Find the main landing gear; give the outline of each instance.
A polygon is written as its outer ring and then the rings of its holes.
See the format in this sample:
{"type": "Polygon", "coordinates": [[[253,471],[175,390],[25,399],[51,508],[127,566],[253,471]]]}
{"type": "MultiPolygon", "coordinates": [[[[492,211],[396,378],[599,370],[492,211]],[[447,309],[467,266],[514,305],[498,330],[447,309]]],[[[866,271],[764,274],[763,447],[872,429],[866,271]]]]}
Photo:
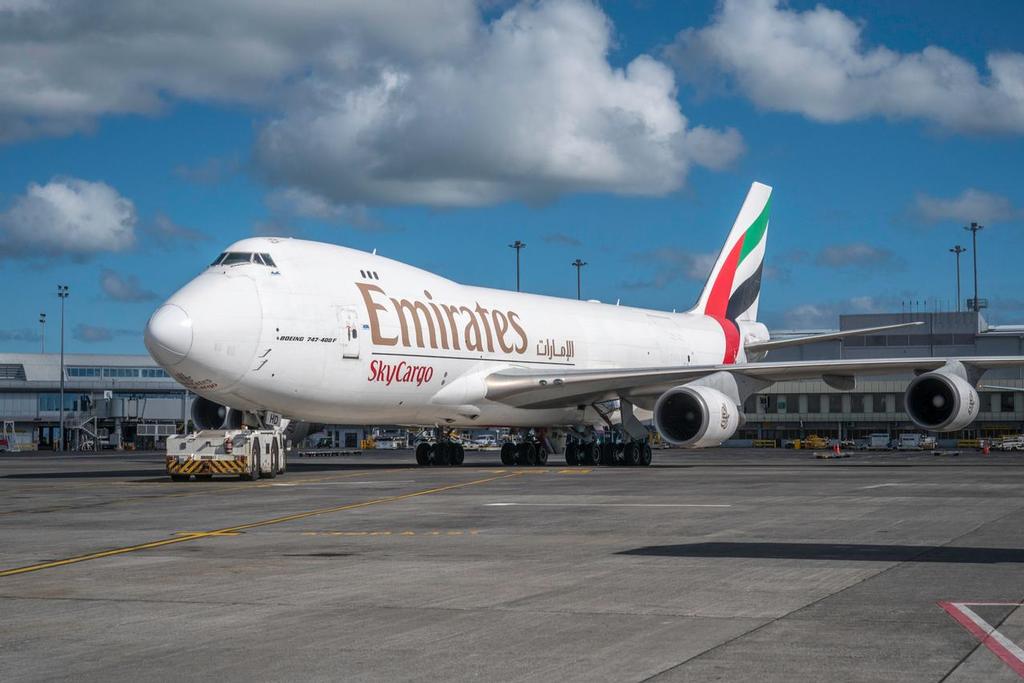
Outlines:
{"type": "Polygon", "coordinates": [[[570,466],[582,465],[587,466],[599,465],[610,466],[650,466],[652,461],[652,450],[650,444],[647,440],[630,440],[621,442],[605,441],[599,444],[595,441],[583,442],[570,441],[566,444],[565,453],[566,464],[570,466]]]}
{"type": "Polygon", "coordinates": [[[544,445],[530,440],[518,443],[508,442],[502,443],[500,454],[502,464],[506,466],[531,466],[546,465],[548,458],[548,453],[544,445]]]}
{"type": "Polygon", "coordinates": [[[440,434],[434,443],[421,442],[417,445],[415,453],[417,464],[421,466],[461,466],[464,461],[465,451],[462,444],[451,440],[447,434],[440,434]]]}

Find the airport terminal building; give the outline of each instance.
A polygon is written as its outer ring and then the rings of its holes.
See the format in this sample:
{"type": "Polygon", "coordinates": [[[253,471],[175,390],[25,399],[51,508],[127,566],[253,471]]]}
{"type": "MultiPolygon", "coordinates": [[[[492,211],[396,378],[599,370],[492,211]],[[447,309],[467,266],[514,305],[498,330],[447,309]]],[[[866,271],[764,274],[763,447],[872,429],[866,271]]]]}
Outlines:
{"type": "MultiPolygon", "coordinates": [[[[160,448],[166,436],[183,431],[191,409],[191,395],[146,355],[110,355],[66,354],[64,408],[69,444],[72,448],[114,447],[160,448]]],[[[746,420],[734,438],[780,441],[811,435],[852,439],[882,432],[895,436],[902,432],[918,432],[901,407],[909,377],[879,377],[862,379],[854,391],[837,391],[821,380],[782,382],[748,399],[744,407],[746,420]]],[[[840,330],[919,321],[924,325],[880,334],[785,348],[770,352],[769,361],[939,356],[1024,355],[1024,326],[989,326],[978,312],[856,315],[840,315],[840,330]]],[[[20,447],[52,448],[57,439],[60,411],[60,357],[56,354],[0,354],[0,420],[13,425],[20,447]]],[[[977,421],[955,437],[968,439],[1024,433],[1024,393],[997,389],[1024,386],[1024,373],[1018,369],[988,372],[980,390],[982,407],[977,421]]],[[[360,426],[329,426],[325,434],[338,447],[357,447],[369,430],[360,426]]],[[[808,331],[785,333],[803,337],[808,331]]]]}
{"type": "MultiPolygon", "coordinates": [[[[64,417],[70,448],[83,450],[106,446],[119,448],[128,444],[141,448],[152,448],[180,428],[190,410],[190,395],[147,355],[113,355],[65,354],[64,417]]],[[[60,412],[60,354],[22,354],[0,353],[0,419],[13,423],[19,446],[34,442],[41,449],[53,448],[59,438],[60,412]]]]}

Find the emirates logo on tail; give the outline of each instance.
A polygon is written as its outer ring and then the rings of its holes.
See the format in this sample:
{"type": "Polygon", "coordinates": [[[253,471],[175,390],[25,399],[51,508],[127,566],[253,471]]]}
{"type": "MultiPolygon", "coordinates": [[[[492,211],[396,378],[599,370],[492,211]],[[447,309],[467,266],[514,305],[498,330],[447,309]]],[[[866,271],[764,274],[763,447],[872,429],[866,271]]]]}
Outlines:
{"type": "Polygon", "coordinates": [[[722,328],[725,338],[724,364],[735,363],[740,349],[740,338],[737,321],[755,321],[758,307],[770,210],[771,188],[754,182],[742,207],[724,248],[720,254],[698,305],[698,310],[717,321],[722,328]]]}

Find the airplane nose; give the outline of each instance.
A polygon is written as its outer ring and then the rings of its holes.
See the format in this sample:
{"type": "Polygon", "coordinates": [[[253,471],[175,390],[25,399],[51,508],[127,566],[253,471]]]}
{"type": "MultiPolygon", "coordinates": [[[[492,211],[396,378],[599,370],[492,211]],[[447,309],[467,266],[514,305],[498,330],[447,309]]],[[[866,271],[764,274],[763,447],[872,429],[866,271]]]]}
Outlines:
{"type": "Polygon", "coordinates": [[[144,342],[150,353],[158,363],[165,366],[174,365],[185,359],[191,349],[193,341],[193,327],[191,319],[184,309],[174,304],[164,304],[152,315],[145,330],[144,342]]]}

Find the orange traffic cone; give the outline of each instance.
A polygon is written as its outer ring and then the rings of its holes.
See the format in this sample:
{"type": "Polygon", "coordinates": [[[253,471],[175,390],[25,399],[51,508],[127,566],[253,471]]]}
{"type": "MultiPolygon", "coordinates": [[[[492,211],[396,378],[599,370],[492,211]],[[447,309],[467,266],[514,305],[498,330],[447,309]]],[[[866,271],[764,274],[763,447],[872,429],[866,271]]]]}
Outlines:
{"type": "Polygon", "coordinates": [[[833,450],[836,456],[841,455],[841,451],[839,442],[838,441],[834,444],[833,449],[833,450]]]}

